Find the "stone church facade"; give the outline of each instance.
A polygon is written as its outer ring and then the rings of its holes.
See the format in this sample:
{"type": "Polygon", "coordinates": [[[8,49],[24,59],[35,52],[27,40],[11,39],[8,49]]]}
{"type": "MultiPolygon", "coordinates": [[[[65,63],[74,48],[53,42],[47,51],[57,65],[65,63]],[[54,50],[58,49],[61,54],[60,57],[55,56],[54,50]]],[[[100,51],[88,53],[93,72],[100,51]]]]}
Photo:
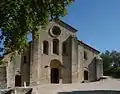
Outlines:
{"type": "MultiPolygon", "coordinates": [[[[57,22],[51,21],[47,26],[47,27],[40,32],[40,37],[37,43],[36,44],[36,48],[37,54],[35,55],[33,54],[32,49],[32,43],[31,41],[29,46],[22,55],[16,55],[12,61],[8,60],[9,61],[7,65],[6,70],[7,78],[6,76],[7,82],[7,87],[10,87],[28,85],[26,86],[33,85],[41,84],[56,83],[54,84],[61,83],[65,84],[74,83],[89,82],[99,80],[103,75],[103,65],[101,57],[99,55],[100,52],[92,47],[77,39],[76,34],[77,30],[72,27],[64,22],[62,21],[57,22]],[[34,56],[38,58],[37,63],[36,61],[34,65],[32,62],[32,56],[34,56]]],[[[5,61],[8,55],[6,55],[4,59],[5,61]]]]}

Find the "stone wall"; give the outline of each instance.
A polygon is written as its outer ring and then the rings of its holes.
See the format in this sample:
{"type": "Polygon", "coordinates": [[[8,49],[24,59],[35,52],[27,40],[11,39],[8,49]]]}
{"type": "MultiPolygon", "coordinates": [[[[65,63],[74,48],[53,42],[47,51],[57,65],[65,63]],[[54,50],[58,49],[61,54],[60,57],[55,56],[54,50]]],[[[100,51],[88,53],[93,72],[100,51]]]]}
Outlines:
{"type": "Polygon", "coordinates": [[[103,78],[103,61],[99,60],[97,64],[97,80],[99,80],[102,76],[103,78]]]}
{"type": "MultiPolygon", "coordinates": [[[[85,46],[85,44],[84,46],[82,42],[79,42],[78,49],[78,74],[79,72],[78,77],[79,81],[84,81],[84,70],[87,70],[88,72],[88,81],[95,81],[100,78],[100,75],[101,77],[103,73],[102,70],[102,65],[101,66],[97,63],[99,63],[97,59],[97,62],[95,59],[98,55],[100,59],[99,53],[95,51],[94,51],[88,47],[85,46]],[[85,51],[87,55],[87,59],[84,59],[84,51],[85,51]]],[[[102,62],[100,63],[102,64],[102,62]]]]}
{"type": "Polygon", "coordinates": [[[79,81],[77,82],[81,82],[84,81],[84,53],[83,55],[84,51],[84,47],[80,45],[78,45],[78,79],[79,81]]]}
{"type": "Polygon", "coordinates": [[[77,82],[78,80],[78,47],[77,38],[74,36],[72,36],[71,43],[72,43],[71,48],[72,46],[71,53],[71,63],[72,65],[71,64],[72,68],[72,82],[77,82]]]}
{"type": "MultiPolygon", "coordinates": [[[[36,60],[36,62],[34,63],[32,63],[32,59],[31,58],[30,69],[30,84],[33,85],[37,80],[37,84],[42,84],[51,83],[51,79],[50,78],[51,74],[51,70],[50,65],[51,61],[55,59],[59,61],[60,61],[60,63],[66,68],[62,68],[61,73],[62,77],[60,79],[62,83],[70,83],[71,81],[71,61],[70,63],[71,58],[69,54],[67,55],[63,56],[62,49],[62,43],[67,41],[68,44],[69,42],[69,38],[72,34],[72,36],[75,35],[74,33],[65,28],[54,22],[51,22],[46,28],[40,31],[39,29],[40,35],[41,35],[38,43],[36,43],[36,54],[34,56],[36,60]],[[60,37],[59,35],[57,38],[59,41],[59,55],[54,54],[53,51],[53,41],[54,37],[51,37],[50,33],[49,35],[49,29],[53,27],[53,26],[57,26],[60,27],[61,31],[60,37]],[[49,45],[48,55],[44,54],[43,51],[43,41],[48,41],[49,45]],[[46,69],[45,66],[48,66],[46,69]]],[[[70,53],[71,50],[69,50],[70,48],[70,46],[68,46],[68,50],[69,52],[67,53],[70,53]]],[[[31,53],[31,57],[32,57],[35,51],[31,53]]]]}
{"type": "Polygon", "coordinates": [[[6,75],[6,66],[0,65],[0,89],[7,88],[7,84],[6,75]]]}
{"type": "Polygon", "coordinates": [[[9,61],[7,65],[7,88],[14,88],[15,84],[15,62],[12,61],[14,60],[10,61],[9,61]]]}
{"type": "Polygon", "coordinates": [[[97,63],[95,59],[94,58],[88,66],[89,73],[88,77],[89,79],[87,80],[92,81],[96,81],[97,79],[97,66],[96,65],[97,63]]]}
{"type": "Polygon", "coordinates": [[[0,94],[14,94],[14,90],[10,89],[1,89],[0,92],[0,94]]]}
{"type": "Polygon", "coordinates": [[[21,61],[21,66],[22,64],[21,68],[21,72],[22,82],[22,87],[24,84],[25,81],[26,83],[26,85],[29,86],[30,80],[30,57],[29,59],[30,55],[30,50],[31,52],[30,47],[22,54],[21,61]]]}
{"type": "Polygon", "coordinates": [[[15,88],[15,94],[32,94],[32,88],[15,88]]]}
{"type": "Polygon", "coordinates": [[[21,88],[23,87],[19,88],[9,89],[2,89],[0,90],[0,94],[34,94],[32,92],[32,88],[21,88]]]}

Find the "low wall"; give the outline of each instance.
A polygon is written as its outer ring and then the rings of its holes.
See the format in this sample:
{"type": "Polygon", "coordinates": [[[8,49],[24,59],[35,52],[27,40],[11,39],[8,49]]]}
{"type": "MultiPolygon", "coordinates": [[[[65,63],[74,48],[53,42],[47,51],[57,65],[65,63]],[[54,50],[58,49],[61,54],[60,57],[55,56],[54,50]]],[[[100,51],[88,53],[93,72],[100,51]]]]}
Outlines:
{"type": "Polygon", "coordinates": [[[14,94],[14,90],[10,89],[1,89],[0,92],[0,94],[14,94]]]}
{"type": "Polygon", "coordinates": [[[18,87],[19,88],[15,88],[15,94],[31,94],[32,90],[32,88],[28,88],[18,87]]]}
{"type": "Polygon", "coordinates": [[[19,87],[21,88],[8,89],[0,89],[0,94],[31,94],[32,90],[32,88],[27,88],[19,87]]]}
{"type": "Polygon", "coordinates": [[[6,66],[0,65],[0,89],[4,89],[7,88],[7,84],[6,73],[6,66]]]}

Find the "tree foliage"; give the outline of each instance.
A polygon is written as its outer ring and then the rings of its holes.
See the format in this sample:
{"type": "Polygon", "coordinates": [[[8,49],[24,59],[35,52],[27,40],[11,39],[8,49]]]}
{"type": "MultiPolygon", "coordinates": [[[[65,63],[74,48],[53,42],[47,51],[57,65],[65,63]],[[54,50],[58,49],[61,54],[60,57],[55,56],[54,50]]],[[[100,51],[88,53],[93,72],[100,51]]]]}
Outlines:
{"type": "Polygon", "coordinates": [[[111,52],[107,50],[106,52],[105,50],[105,52],[101,54],[101,56],[103,59],[103,65],[104,75],[109,75],[117,77],[118,75],[120,78],[120,52],[115,51],[111,51],[111,52]]]}
{"type": "Polygon", "coordinates": [[[110,55],[110,52],[109,51],[105,51],[105,53],[102,53],[101,56],[103,60],[103,67],[104,71],[107,71],[111,65],[112,61],[112,59],[110,55]]]}
{"type": "Polygon", "coordinates": [[[27,35],[30,33],[34,33],[34,35],[37,35],[37,31],[39,27],[40,26],[44,27],[49,21],[55,19],[59,19],[59,17],[61,17],[65,16],[67,12],[66,11],[66,6],[70,4],[73,1],[71,0],[1,0],[0,5],[0,26],[2,34],[0,37],[1,41],[2,40],[4,39],[4,43],[5,51],[8,52],[13,52],[17,50],[20,51],[22,51],[24,47],[28,44],[27,39],[27,35]]]}

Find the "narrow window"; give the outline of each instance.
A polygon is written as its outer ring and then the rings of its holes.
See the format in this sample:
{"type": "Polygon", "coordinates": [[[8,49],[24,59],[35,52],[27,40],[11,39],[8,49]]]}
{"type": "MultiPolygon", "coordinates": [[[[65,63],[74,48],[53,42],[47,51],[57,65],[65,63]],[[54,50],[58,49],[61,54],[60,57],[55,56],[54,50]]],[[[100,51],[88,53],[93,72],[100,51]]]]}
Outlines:
{"type": "Polygon", "coordinates": [[[88,52],[84,51],[84,59],[87,60],[87,53],[88,52]]]}
{"type": "Polygon", "coordinates": [[[43,41],[43,53],[47,55],[48,55],[48,50],[49,46],[48,41],[43,41]]]}
{"type": "Polygon", "coordinates": [[[24,57],[24,63],[26,64],[27,63],[27,59],[25,55],[24,57]]]}
{"type": "Polygon", "coordinates": [[[63,55],[67,55],[67,44],[68,43],[64,42],[63,41],[62,50],[63,55]]]}
{"type": "Polygon", "coordinates": [[[58,55],[59,53],[59,40],[57,39],[53,39],[53,53],[58,55]]]}

